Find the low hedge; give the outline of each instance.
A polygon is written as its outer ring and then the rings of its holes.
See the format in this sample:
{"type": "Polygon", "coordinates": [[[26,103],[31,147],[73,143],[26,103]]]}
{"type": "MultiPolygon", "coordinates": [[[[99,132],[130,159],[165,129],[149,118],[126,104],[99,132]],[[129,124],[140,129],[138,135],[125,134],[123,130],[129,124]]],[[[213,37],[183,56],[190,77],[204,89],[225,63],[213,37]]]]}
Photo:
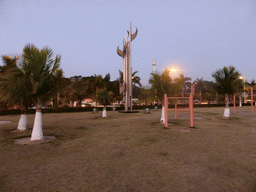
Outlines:
{"type": "MultiPolygon", "coordinates": [[[[95,107],[61,107],[56,109],[52,108],[45,108],[43,109],[43,113],[59,113],[78,112],[92,112],[95,107]]],[[[161,105],[145,105],[147,106],[142,105],[138,105],[136,106],[132,106],[133,110],[142,110],[146,108],[153,109],[156,107],[159,109],[163,108],[162,107],[161,105]]],[[[0,115],[10,115],[21,114],[21,113],[20,109],[12,109],[10,110],[0,110],[0,115]]],[[[226,105],[224,104],[194,104],[194,108],[201,107],[223,107],[226,105]]],[[[35,109],[29,109],[28,112],[28,114],[35,114],[35,109]]],[[[124,106],[120,106],[122,107],[115,107],[116,109],[116,111],[123,110],[124,110],[124,106]]],[[[188,104],[184,105],[178,105],[179,108],[188,108],[188,104]]],[[[107,107],[107,111],[112,111],[113,109],[113,107],[107,107]]],[[[103,110],[103,107],[97,107],[98,112],[103,110]]],[[[249,106],[252,104],[248,103],[247,104],[243,104],[243,106],[249,106]]],[[[174,108],[174,105],[169,105],[169,108],[174,108]]],[[[228,106],[233,107],[233,103],[228,106]]],[[[237,103],[236,106],[239,106],[237,103]]]]}

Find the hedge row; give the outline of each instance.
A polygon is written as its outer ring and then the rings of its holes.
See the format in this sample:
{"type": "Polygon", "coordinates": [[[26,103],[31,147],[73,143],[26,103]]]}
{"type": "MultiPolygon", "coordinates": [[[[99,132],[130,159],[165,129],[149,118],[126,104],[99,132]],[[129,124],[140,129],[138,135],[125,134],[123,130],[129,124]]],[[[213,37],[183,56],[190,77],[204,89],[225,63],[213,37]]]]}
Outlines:
{"type": "MultiPolygon", "coordinates": [[[[51,108],[47,108],[43,109],[43,113],[59,113],[78,112],[92,112],[95,107],[62,107],[57,109],[51,108]]],[[[0,115],[1,115],[20,114],[22,114],[21,113],[20,109],[12,109],[10,110],[0,110],[0,115]]],[[[161,109],[161,105],[155,106],[157,105],[146,105],[148,106],[136,105],[138,106],[133,106],[133,110],[142,110],[146,108],[153,109],[156,107],[159,109],[161,109]]],[[[226,105],[224,104],[194,104],[194,106],[195,108],[200,107],[223,107],[226,105]]],[[[28,114],[33,114],[35,113],[35,109],[29,109],[28,112],[28,114]]],[[[117,112],[119,110],[124,110],[124,106],[120,107],[115,107],[117,112]]],[[[182,107],[186,108],[189,106],[187,105],[180,105],[177,107],[182,108],[182,107]]],[[[103,109],[103,107],[98,107],[97,109],[98,111],[102,111],[103,109]]],[[[107,107],[108,112],[109,111],[113,110],[113,107],[107,107]]],[[[247,104],[243,104],[243,106],[249,106],[252,104],[248,103],[247,104]]],[[[169,108],[174,108],[174,105],[169,105],[169,108]]],[[[234,106],[232,105],[234,104],[230,104],[230,107],[234,106]]]]}

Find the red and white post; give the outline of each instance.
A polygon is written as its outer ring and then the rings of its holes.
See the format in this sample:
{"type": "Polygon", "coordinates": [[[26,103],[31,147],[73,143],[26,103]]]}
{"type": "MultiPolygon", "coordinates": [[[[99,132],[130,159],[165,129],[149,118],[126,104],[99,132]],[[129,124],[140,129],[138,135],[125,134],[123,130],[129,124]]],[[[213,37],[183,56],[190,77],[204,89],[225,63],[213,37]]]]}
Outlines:
{"type": "Polygon", "coordinates": [[[251,86],[251,113],[253,113],[253,88],[251,86]]]}
{"type": "Polygon", "coordinates": [[[165,126],[166,129],[168,126],[168,99],[167,94],[164,94],[164,108],[165,106],[164,110],[165,126]]]}

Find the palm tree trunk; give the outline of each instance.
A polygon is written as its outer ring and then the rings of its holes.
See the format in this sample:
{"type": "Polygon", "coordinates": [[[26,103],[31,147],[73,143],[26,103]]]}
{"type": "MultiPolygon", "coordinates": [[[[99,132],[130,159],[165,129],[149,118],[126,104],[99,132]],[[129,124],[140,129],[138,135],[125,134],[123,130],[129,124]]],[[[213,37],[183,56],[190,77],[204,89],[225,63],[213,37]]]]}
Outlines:
{"type": "Polygon", "coordinates": [[[23,105],[22,107],[21,105],[21,115],[18,125],[17,129],[21,131],[23,131],[27,129],[27,123],[28,119],[27,115],[28,107],[23,105]]]}
{"type": "Polygon", "coordinates": [[[228,94],[225,94],[225,107],[223,117],[229,118],[230,116],[229,102],[229,98],[228,94]]]}
{"type": "Polygon", "coordinates": [[[43,139],[42,122],[42,103],[41,98],[37,98],[36,109],[36,113],[35,117],[34,124],[31,137],[31,140],[39,140],[43,139]]]}
{"type": "Polygon", "coordinates": [[[107,117],[107,115],[106,106],[104,106],[102,114],[102,117],[107,117]]]}
{"type": "Polygon", "coordinates": [[[57,99],[57,95],[54,95],[53,98],[53,108],[56,109],[58,108],[57,99]]]}
{"type": "Polygon", "coordinates": [[[225,108],[229,108],[229,98],[228,94],[225,94],[225,108]]]}

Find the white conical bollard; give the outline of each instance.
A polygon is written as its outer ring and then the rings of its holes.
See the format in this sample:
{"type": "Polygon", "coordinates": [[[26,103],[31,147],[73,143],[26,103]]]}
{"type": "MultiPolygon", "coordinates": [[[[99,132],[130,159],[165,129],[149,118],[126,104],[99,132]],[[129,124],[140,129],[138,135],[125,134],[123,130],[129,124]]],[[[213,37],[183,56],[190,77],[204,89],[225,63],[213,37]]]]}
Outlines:
{"type": "Polygon", "coordinates": [[[102,117],[107,117],[107,114],[106,107],[103,108],[102,117]]]}
{"type": "Polygon", "coordinates": [[[27,129],[27,125],[28,119],[27,114],[21,114],[21,115],[18,125],[17,129],[23,131],[27,129]]]}
{"type": "Polygon", "coordinates": [[[160,122],[164,124],[165,124],[165,113],[164,106],[162,106],[162,109],[160,122]]]}
{"type": "Polygon", "coordinates": [[[32,131],[31,140],[39,140],[43,139],[42,123],[42,112],[36,112],[34,123],[33,129],[32,131]]]}
{"type": "Polygon", "coordinates": [[[229,108],[225,108],[224,112],[223,117],[228,118],[230,117],[230,109],[229,108]]]}

